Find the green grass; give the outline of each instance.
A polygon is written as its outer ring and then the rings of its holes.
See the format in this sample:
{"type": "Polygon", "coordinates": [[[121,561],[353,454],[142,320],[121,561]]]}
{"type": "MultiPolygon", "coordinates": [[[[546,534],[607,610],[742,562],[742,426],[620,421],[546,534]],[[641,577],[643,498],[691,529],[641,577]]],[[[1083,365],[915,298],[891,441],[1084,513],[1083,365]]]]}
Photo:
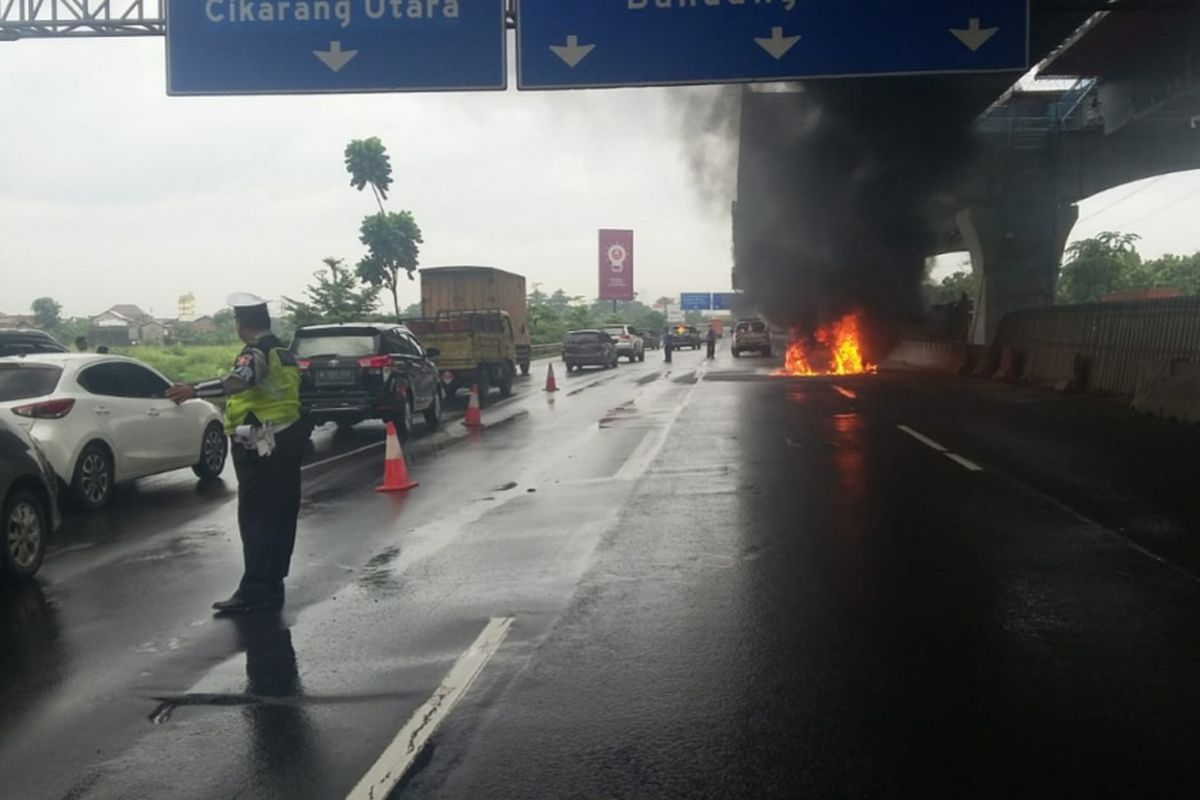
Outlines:
{"type": "Polygon", "coordinates": [[[137,359],[153,367],[173,381],[194,382],[222,376],[232,368],[241,347],[236,345],[226,346],[187,346],[177,345],[169,347],[138,347],[114,349],[113,352],[137,359]]]}

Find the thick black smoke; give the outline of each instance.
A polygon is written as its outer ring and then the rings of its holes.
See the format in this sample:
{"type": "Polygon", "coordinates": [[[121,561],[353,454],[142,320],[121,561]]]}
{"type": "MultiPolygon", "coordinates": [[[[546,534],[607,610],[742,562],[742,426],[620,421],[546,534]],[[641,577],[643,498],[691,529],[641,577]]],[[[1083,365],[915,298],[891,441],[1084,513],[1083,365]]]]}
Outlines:
{"type": "MultiPolygon", "coordinates": [[[[970,123],[978,109],[956,81],[933,78],[822,81],[773,92],[741,90],[737,198],[734,215],[735,257],[739,282],[753,307],[778,324],[798,326],[809,331],[851,312],[862,312],[871,328],[879,332],[920,317],[920,289],[927,257],[937,251],[937,228],[947,217],[946,197],[953,194],[975,152],[970,123]]],[[[714,108],[728,108],[728,95],[721,95],[714,108]]]]}

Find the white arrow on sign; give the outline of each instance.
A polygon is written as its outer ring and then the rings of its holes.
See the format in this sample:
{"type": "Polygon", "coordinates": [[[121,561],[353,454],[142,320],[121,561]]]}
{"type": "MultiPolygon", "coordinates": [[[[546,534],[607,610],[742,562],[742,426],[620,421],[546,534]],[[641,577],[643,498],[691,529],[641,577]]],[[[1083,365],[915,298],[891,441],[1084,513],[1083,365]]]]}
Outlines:
{"type": "Polygon", "coordinates": [[[950,33],[958,39],[974,53],[982,47],[998,32],[1000,28],[982,28],[980,18],[970,18],[968,29],[950,29],[950,33]]]}
{"type": "Polygon", "coordinates": [[[782,59],[802,37],[798,36],[784,36],[782,27],[772,27],[772,34],[770,38],[761,37],[755,38],[755,42],[760,45],[763,49],[777,60],[782,59]]]}
{"type": "Polygon", "coordinates": [[[316,50],[312,53],[335,73],[339,72],[360,52],[356,50],[342,50],[342,46],[340,41],[330,41],[329,50],[325,51],[316,50]]]}
{"type": "Polygon", "coordinates": [[[571,68],[575,67],[581,62],[595,49],[596,45],[579,45],[578,36],[571,35],[566,37],[566,45],[551,45],[550,49],[571,68]]]}

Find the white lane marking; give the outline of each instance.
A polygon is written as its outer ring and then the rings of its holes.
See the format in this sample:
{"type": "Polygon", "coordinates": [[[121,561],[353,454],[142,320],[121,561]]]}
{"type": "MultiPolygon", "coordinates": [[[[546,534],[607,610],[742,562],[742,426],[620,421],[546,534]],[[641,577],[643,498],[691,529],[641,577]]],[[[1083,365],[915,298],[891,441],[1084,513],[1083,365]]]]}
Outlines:
{"type": "Polygon", "coordinates": [[[698,388],[702,385],[705,373],[697,371],[697,380],[670,416],[664,422],[661,428],[646,435],[613,478],[619,480],[636,480],[642,477],[648,470],[665,446],[671,431],[698,388]]]}
{"type": "Polygon", "coordinates": [[[921,442],[927,446],[941,453],[948,453],[949,449],[905,425],[899,425],[898,428],[902,431],[921,442]]]}
{"type": "Polygon", "coordinates": [[[832,388],[838,393],[844,397],[852,400],[857,398],[857,394],[850,390],[844,388],[840,386],[834,385],[832,388]]]}
{"type": "Polygon", "coordinates": [[[347,800],[384,800],[404,776],[440,724],[462,698],[507,637],[514,620],[510,617],[491,619],[468,650],[462,654],[429,700],[415,712],[376,762],[347,796],[347,800]]]}
{"type": "Polygon", "coordinates": [[[657,450],[656,438],[651,432],[647,432],[622,466],[615,475],[616,480],[633,480],[647,470],[657,450]]]}
{"type": "Polygon", "coordinates": [[[971,472],[982,472],[985,470],[981,466],[957,454],[952,452],[944,446],[905,425],[897,425],[900,430],[950,459],[971,472]]]}
{"type": "Polygon", "coordinates": [[[351,451],[303,466],[301,472],[314,468],[330,464],[385,446],[387,440],[382,440],[351,451]]]}
{"type": "Polygon", "coordinates": [[[943,454],[951,460],[957,463],[972,472],[980,472],[984,471],[982,467],[967,459],[954,453],[947,452],[943,454]]]}

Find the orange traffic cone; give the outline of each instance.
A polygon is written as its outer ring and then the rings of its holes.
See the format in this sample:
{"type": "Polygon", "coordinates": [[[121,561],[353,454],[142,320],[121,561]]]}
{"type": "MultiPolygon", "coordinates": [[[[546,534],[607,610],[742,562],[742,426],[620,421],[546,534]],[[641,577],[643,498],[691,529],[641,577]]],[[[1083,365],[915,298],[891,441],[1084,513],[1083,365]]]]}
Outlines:
{"type": "Polygon", "coordinates": [[[550,363],[548,369],[547,378],[546,380],[545,391],[553,393],[558,391],[554,370],[553,363],[550,363]]]}
{"type": "Polygon", "coordinates": [[[484,426],[482,420],[478,388],[477,386],[473,385],[471,391],[468,407],[462,424],[468,428],[477,429],[482,429],[484,426]]]}
{"type": "Polygon", "coordinates": [[[408,491],[418,486],[417,482],[411,480],[396,430],[395,425],[389,421],[387,429],[384,480],[383,485],[377,488],[376,492],[385,493],[408,491]]]}

